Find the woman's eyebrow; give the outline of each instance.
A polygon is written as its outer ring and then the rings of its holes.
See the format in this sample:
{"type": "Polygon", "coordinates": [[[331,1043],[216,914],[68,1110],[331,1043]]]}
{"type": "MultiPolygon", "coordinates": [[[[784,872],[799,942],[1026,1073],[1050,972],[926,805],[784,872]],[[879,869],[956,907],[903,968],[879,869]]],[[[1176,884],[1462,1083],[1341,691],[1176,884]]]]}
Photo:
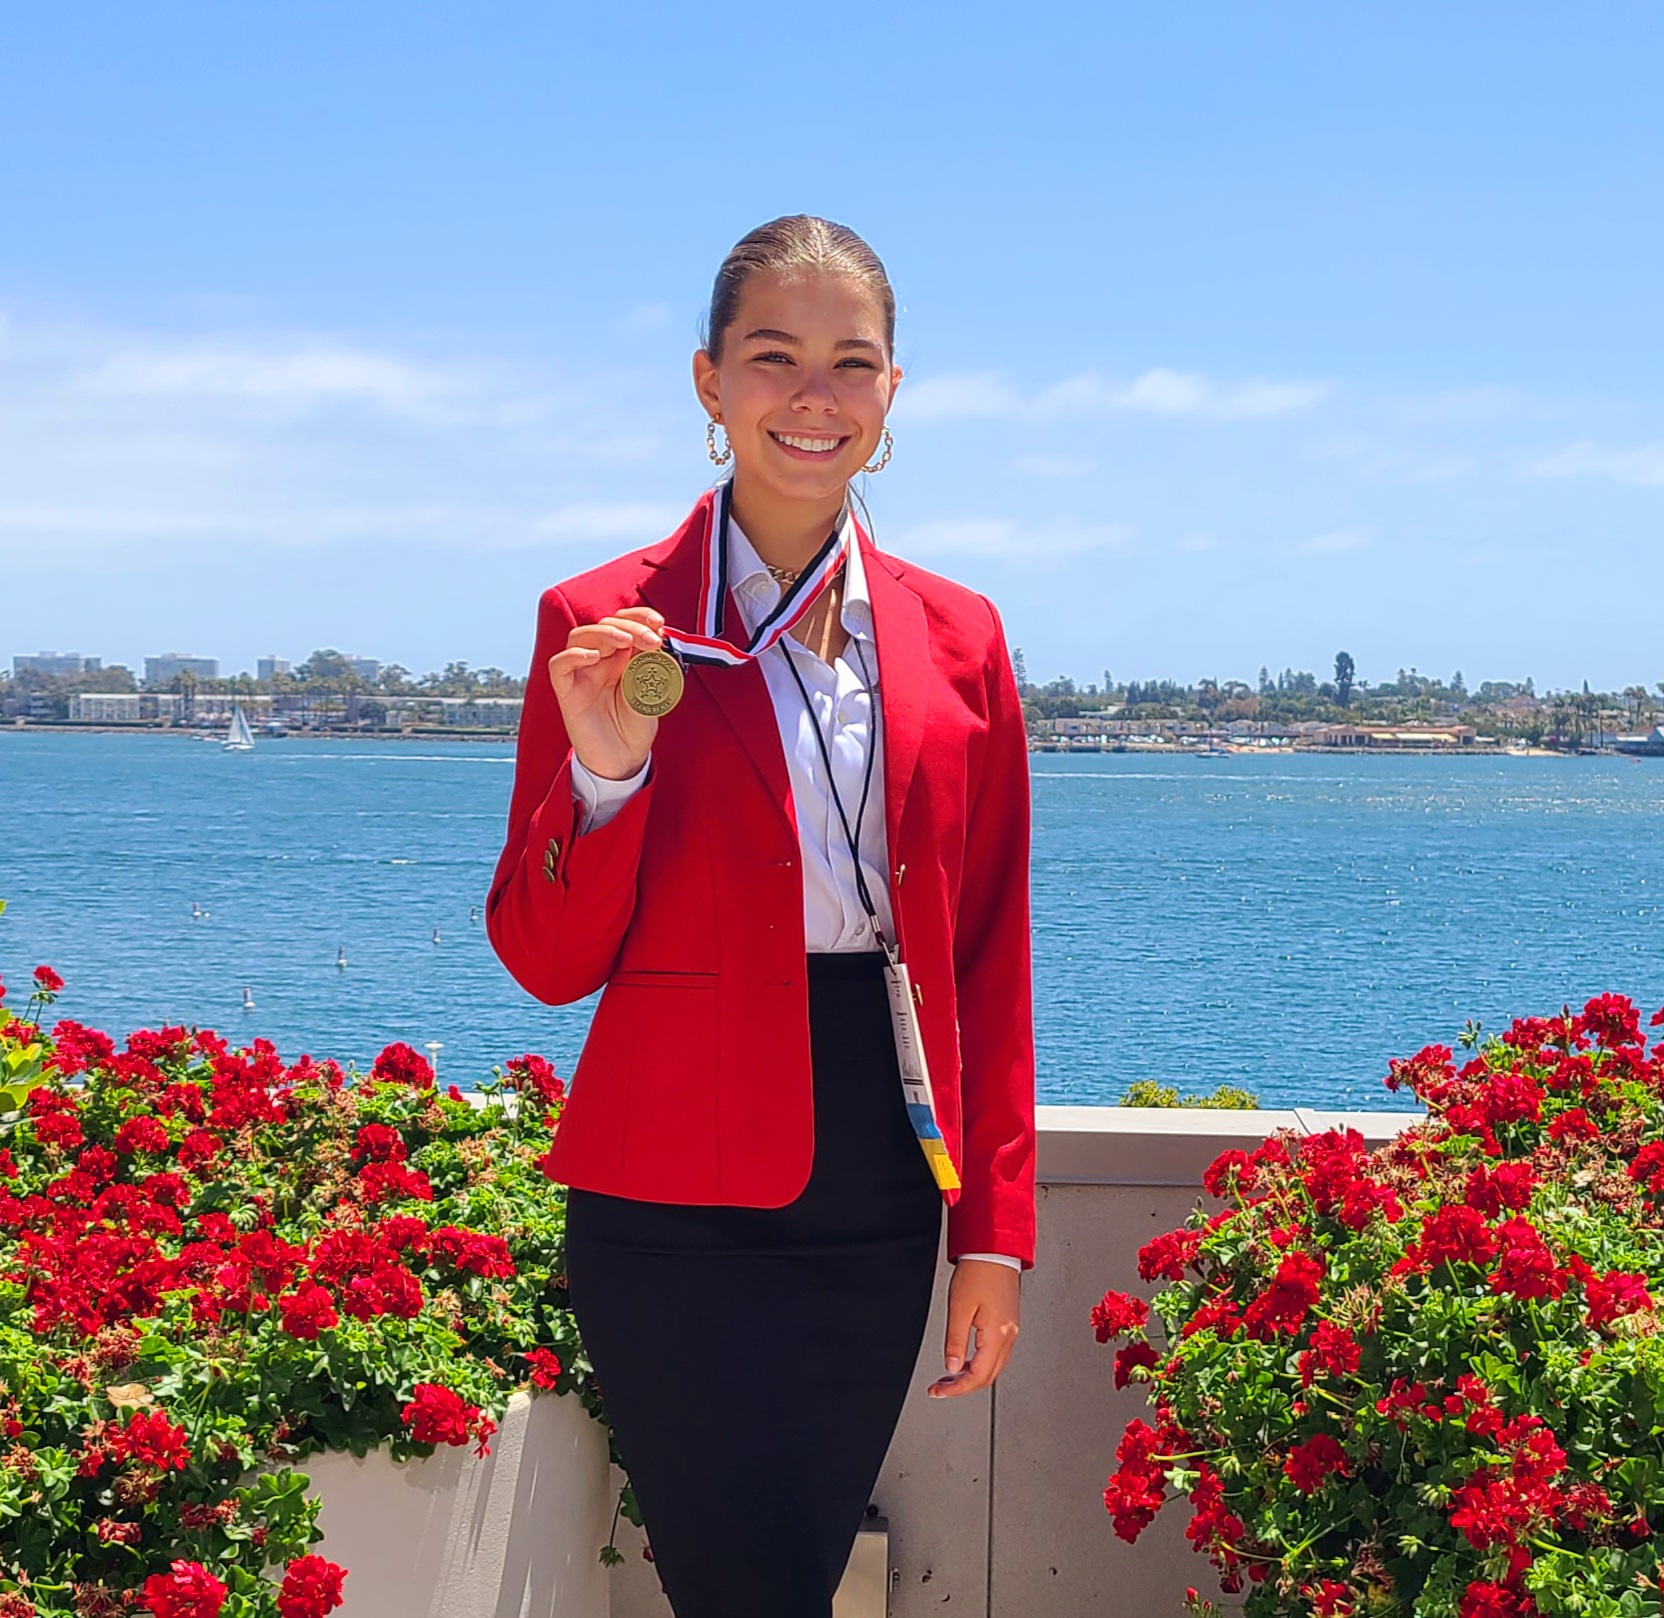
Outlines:
{"type": "Polygon", "coordinates": [[[759,339],[797,344],[800,340],[789,333],[780,330],[768,328],[759,328],[746,333],[746,340],[759,339]]]}

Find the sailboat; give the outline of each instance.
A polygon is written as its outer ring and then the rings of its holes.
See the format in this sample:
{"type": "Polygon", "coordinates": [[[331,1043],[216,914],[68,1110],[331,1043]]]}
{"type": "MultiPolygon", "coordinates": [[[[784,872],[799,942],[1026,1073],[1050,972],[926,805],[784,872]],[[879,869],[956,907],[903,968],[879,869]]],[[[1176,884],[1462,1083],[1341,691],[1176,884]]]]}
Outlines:
{"type": "Polygon", "coordinates": [[[243,751],[252,750],[254,743],[251,731],[241,705],[237,703],[234,707],[227,735],[222,747],[230,751],[243,751]]]}

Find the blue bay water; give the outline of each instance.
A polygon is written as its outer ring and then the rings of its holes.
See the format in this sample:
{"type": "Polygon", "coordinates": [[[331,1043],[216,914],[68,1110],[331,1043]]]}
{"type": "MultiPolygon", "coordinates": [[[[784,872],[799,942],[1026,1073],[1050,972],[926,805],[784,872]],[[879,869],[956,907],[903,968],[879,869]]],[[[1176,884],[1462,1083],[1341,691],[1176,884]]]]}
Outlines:
{"type": "MultiPolygon", "coordinates": [[[[1135,1078],[1152,1078],[1190,1093],[1240,1083],[1270,1105],[1372,1107],[1396,1104],[1379,1084],[1389,1058],[1455,1035],[1470,1016],[1491,1026],[1616,988],[1653,1010],[1664,998],[1664,765],[1625,759],[1039,756],[1034,768],[1034,933],[1040,1097],[1047,1102],[1112,1103],[1135,1078]]],[[[0,734],[0,969],[17,1009],[35,963],[53,963],[69,982],[57,1012],[114,1031],[178,1020],[365,1065],[387,1041],[442,1042],[441,1077],[469,1086],[507,1056],[538,1049],[570,1073],[591,1007],[544,1008],[523,994],[497,963],[477,920],[502,834],[513,755],[501,744],[264,740],[243,756],[181,736],[0,734]]]]}

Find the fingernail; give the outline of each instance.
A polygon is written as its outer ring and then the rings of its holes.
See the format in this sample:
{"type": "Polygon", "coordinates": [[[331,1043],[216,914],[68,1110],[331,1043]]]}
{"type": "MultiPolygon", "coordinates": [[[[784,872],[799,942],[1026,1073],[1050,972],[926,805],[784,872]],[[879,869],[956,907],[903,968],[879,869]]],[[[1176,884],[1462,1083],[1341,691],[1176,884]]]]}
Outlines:
{"type": "Polygon", "coordinates": [[[946,1369],[949,1376],[957,1376],[963,1368],[963,1362],[959,1357],[949,1356],[946,1360],[946,1369]]]}

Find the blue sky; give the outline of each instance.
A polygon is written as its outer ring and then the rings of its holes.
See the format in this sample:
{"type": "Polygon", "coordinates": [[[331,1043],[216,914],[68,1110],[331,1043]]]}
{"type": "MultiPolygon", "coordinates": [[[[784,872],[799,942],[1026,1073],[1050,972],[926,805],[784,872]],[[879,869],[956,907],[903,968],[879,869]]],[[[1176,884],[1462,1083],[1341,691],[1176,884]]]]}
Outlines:
{"type": "Polygon", "coordinates": [[[870,488],[881,543],[992,594],[1033,675],[1252,678],[1262,664],[1324,669],[1343,646],[1370,680],[1398,669],[1605,686],[1664,680],[1664,150],[1664,14],[1656,6],[1224,4],[819,8],[453,3],[124,6],[66,1],[0,13],[0,566],[8,637],[0,653],[69,647],[131,662],[165,648],[219,656],[229,669],[327,644],[425,669],[451,658],[521,668],[540,587],[665,532],[709,477],[686,367],[712,272],[728,244],[760,219],[806,209],[855,224],[887,258],[902,304],[896,461],[870,488]]]}

